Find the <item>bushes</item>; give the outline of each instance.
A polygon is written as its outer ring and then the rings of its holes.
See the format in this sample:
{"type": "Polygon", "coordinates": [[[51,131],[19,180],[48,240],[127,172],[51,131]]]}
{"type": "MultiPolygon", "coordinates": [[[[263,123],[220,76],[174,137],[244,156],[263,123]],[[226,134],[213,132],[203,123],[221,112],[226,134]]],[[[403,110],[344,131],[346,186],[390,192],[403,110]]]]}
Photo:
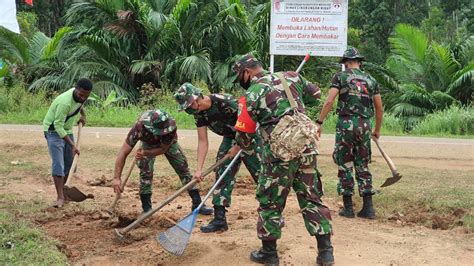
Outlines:
{"type": "Polygon", "coordinates": [[[412,132],[415,134],[424,135],[474,135],[474,107],[460,107],[456,105],[450,106],[450,108],[427,115],[424,120],[417,124],[412,132]]]}

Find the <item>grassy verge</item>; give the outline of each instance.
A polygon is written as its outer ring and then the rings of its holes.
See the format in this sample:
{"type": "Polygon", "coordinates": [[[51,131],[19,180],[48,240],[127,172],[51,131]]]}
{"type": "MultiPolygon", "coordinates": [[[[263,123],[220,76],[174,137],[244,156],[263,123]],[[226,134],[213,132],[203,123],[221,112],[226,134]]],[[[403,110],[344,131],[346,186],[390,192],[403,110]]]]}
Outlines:
{"type": "MultiPolygon", "coordinates": [[[[470,107],[462,108],[454,106],[444,111],[428,115],[425,120],[419,123],[412,132],[408,133],[403,131],[403,121],[389,113],[385,113],[382,129],[382,135],[413,135],[443,137],[453,137],[474,138],[474,108],[470,107]]],[[[128,105],[126,107],[112,106],[107,108],[103,108],[91,102],[86,107],[86,111],[88,115],[88,126],[109,127],[130,127],[136,120],[140,113],[147,109],[160,108],[166,110],[177,122],[178,127],[182,129],[194,129],[195,125],[193,117],[183,112],[179,112],[171,94],[166,93],[164,94],[157,94],[148,99],[147,103],[140,106],[128,105]]],[[[42,91],[33,94],[29,92],[22,86],[18,86],[11,88],[0,87],[0,123],[21,124],[41,124],[52,100],[57,95],[42,91]]],[[[328,133],[334,133],[337,120],[337,116],[333,113],[327,117],[323,126],[323,132],[328,133]]],[[[317,107],[313,107],[308,110],[309,116],[315,120],[319,117],[319,112],[317,107]]]]}
{"type": "MultiPolygon", "coordinates": [[[[432,168],[398,165],[403,171],[403,177],[398,183],[380,190],[380,193],[374,196],[374,204],[378,217],[384,220],[390,220],[405,224],[418,224],[435,229],[451,229],[457,226],[461,226],[469,233],[474,232],[474,210],[472,204],[474,200],[474,186],[471,181],[472,173],[466,170],[446,169],[441,170],[432,168]]],[[[329,157],[322,157],[318,163],[323,174],[323,180],[326,195],[330,197],[339,197],[336,192],[337,178],[337,167],[331,163],[329,157]]],[[[381,158],[369,165],[374,178],[374,185],[377,189],[389,175],[384,160],[381,158]]],[[[361,207],[362,201],[356,192],[354,198],[357,212],[361,207]]]]}
{"type": "Polygon", "coordinates": [[[31,200],[27,202],[19,200],[13,196],[9,195],[0,195],[0,253],[0,265],[67,265],[67,259],[65,255],[58,250],[56,241],[48,237],[40,230],[26,219],[20,217],[26,214],[31,215],[37,212],[46,206],[39,201],[31,200]]]}

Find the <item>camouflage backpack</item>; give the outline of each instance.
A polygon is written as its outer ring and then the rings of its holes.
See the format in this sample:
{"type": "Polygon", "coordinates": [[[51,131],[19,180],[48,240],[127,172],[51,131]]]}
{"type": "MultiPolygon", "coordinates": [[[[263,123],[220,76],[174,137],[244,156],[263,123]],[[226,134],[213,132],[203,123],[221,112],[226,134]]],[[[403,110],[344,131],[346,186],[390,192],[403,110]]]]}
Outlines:
{"type": "Polygon", "coordinates": [[[297,111],[297,105],[284,77],[281,73],[278,75],[281,81],[293,111],[293,115],[284,115],[270,134],[270,147],[274,156],[279,158],[284,161],[289,161],[301,156],[306,149],[312,144],[316,147],[316,138],[317,128],[314,122],[305,114],[297,111]]]}

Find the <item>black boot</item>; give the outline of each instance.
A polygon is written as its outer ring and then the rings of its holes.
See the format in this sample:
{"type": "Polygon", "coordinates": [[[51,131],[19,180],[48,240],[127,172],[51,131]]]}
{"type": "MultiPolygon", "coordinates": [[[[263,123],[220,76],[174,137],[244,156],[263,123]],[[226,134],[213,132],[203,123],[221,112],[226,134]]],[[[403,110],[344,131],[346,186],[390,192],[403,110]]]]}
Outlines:
{"type": "Polygon", "coordinates": [[[355,217],[353,209],[352,198],[352,196],[350,195],[343,195],[343,202],[344,206],[343,209],[340,210],[339,215],[345,217],[349,218],[353,218],[355,217]]]}
{"type": "Polygon", "coordinates": [[[225,212],[225,207],[221,206],[214,206],[214,218],[208,225],[204,225],[200,227],[201,232],[205,233],[209,233],[219,231],[224,231],[228,230],[228,226],[226,221],[225,212]]]}
{"type": "Polygon", "coordinates": [[[368,195],[364,195],[363,198],[363,207],[361,211],[357,214],[358,217],[370,219],[375,219],[375,211],[373,207],[372,199],[372,195],[370,194],[368,195]]]}
{"type": "MultiPolygon", "coordinates": [[[[192,211],[193,211],[199,206],[201,202],[201,198],[198,189],[195,189],[188,191],[188,193],[192,200],[192,211]]],[[[210,215],[214,212],[213,211],[211,208],[207,208],[206,205],[204,205],[200,208],[199,213],[199,214],[206,215],[210,215]]]]}
{"type": "Polygon", "coordinates": [[[324,266],[329,265],[333,265],[334,263],[333,249],[330,238],[330,234],[325,234],[327,235],[316,235],[318,250],[318,255],[316,261],[317,265],[322,265],[324,266]]]}
{"type": "Polygon", "coordinates": [[[262,240],[262,248],[258,250],[252,251],[250,255],[250,260],[254,262],[271,266],[275,266],[279,265],[279,260],[276,247],[276,240],[272,240],[266,241],[267,240],[262,240]]]}
{"type": "Polygon", "coordinates": [[[141,204],[142,202],[142,208],[144,213],[148,212],[151,208],[152,210],[151,194],[140,194],[141,204]]]}

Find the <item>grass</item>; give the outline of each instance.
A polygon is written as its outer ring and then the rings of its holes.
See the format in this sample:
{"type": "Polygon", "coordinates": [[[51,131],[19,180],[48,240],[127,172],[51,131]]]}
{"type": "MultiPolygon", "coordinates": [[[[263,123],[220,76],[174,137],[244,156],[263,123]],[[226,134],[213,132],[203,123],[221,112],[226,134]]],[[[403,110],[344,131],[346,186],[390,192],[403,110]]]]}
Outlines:
{"type": "Polygon", "coordinates": [[[10,195],[0,195],[0,264],[3,265],[67,265],[67,259],[65,255],[59,251],[56,246],[58,242],[48,237],[42,231],[25,219],[17,218],[23,213],[33,214],[45,207],[43,203],[33,200],[26,202],[22,202],[10,195]]]}
{"type": "MultiPolygon", "coordinates": [[[[163,93],[159,92],[145,98],[139,105],[128,105],[124,107],[114,106],[107,108],[102,108],[98,105],[91,102],[87,104],[85,108],[88,116],[88,126],[107,127],[131,127],[142,111],[149,109],[160,108],[166,110],[177,122],[178,128],[185,129],[195,129],[195,123],[192,116],[177,110],[177,105],[170,93],[163,93]]],[[[382,135],[415,135],[451,137],[474,137],[474,108],[470,107],[461,108],[454,106],[447,110],[429,115],[409,133],[403,131],[403,120],[385,112],[382,130],[382,135]]],[[[28,92],[24,86],[17,85],[9,88],[0,85],[0,123],[21,124],[35,124],[40,125],[49,107],[50,102],[58,95],[43,91],[32,93],[28,92]]],[[[332,112],[327,118],[323,126],[323,133],[334,133],[337,120],[337,116],[332,112]]],[[[314,119],[318,119],[319,107],[308,108],[309,116],[314,119]]]]}

